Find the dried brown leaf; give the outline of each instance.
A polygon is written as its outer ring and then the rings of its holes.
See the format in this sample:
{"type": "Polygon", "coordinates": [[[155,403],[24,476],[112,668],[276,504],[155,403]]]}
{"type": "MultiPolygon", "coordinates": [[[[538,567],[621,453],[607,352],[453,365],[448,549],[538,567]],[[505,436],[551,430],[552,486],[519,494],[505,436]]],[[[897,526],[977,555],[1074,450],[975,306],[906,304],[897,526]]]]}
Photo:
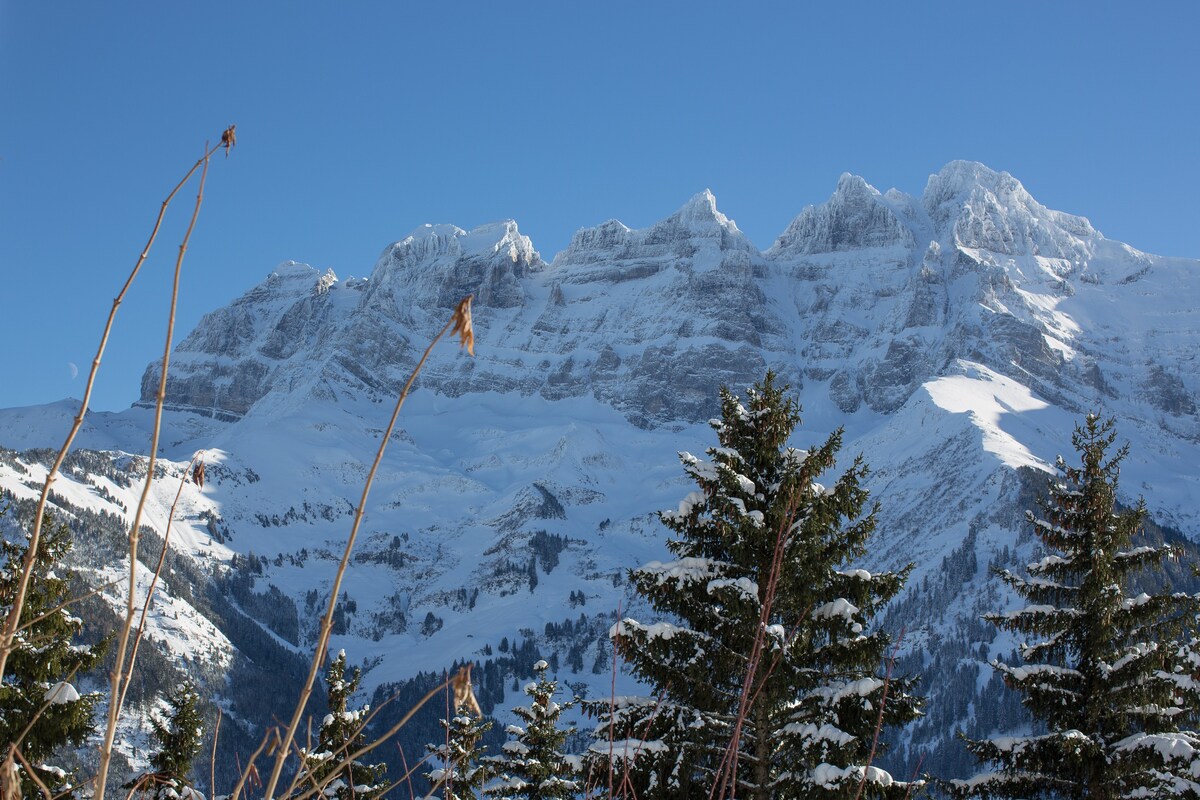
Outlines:
{"type": "Polygon", "coordinates": [[[19,800],[21,791],[19,773],[11,752],[0,767],[0,797],[4,800],[19,800]]]}
{"type": "Polygon", "coordinates": [[[466,665],[459,670],[452,680],[452,685],[455,709],[465,708],[478,716],[482,717],[482,712],[473,691],[471,680],[471,665],[466,665]]]}
{"type": "Polygon", "coordinates": [[[456,308],[452,318],[453,324],[451,335],[457,335],[460,340],[460,346],[465,347],[470,355],[474,357],[474,340],[471,307],[473,295],[468,295],[461,300],[456,308]]]}
{"type": "Polygon", "coordinates": [[[236,125],[231,125],[222,133],[221,144],[225,149],[226,158],[228,156],[230,151],[236,143],[236,132],[235,134],[236,125]]]}

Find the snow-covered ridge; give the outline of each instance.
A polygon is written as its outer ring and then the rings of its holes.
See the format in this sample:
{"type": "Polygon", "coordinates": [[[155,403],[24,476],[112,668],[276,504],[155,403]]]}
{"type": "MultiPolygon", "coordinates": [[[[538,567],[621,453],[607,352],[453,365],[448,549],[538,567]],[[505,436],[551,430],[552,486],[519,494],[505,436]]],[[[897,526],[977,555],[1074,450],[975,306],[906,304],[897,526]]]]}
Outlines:
{"type": "MultiPolygon", "coordinates": [[[[213,313],[181,344],[168,394],[171,405],[239,417],[272,392],[336,395],[342,390],[391,392],[415,357],[414,341],[431,337],[463,294],[475,294],[477,360],[431,370],[425,381],[448,394],[490,390],[548,397],[595,395],[642,425],[710,417],[713,382],[744,384],[771,365],[796,381],[818,382],[840,411],[894,412],[924,383],[963,355],[1077,410],[1123,392],[1172,415],[1167,427],[1189,438],[1200,436],[1195,419],[1181,418],[1197,388],[1165,368],[1157,344],[1140,337],[1097,335],[1116,311],[1134,329],[1195,329],[1188,290],[1146,300],[1169,285],[1195,286],[1196,262],[1156,258],[1103,238],[1085,218],[1050,210],[1035,201],[1013,176],[959,160],[931,176],[921,198],[877,190],[860,177],[844,173],[829,201],[803,210],[768,251],[758,252],[705,189],[660,223],[635,231],[615,220],[579,231],[548,266],[512,219],[467,231],[452,225],[425,225],[385,249],[367,281],[340,284],[301,265],[287,264],[227,308],[213,313]],[[673,385],[677,391],[656,398],[652,385],[673,385]]],[[[1172,358],[1188,361],[1200,355],[1194,338],[1175,339],[1172,358]]],[[[148,403],[158,372],[152,364],[144,385],[148,403]]]]}
{"type": "MultiPolygon", "coordinates": [[[[280,647],[312,635],[310,598],[326,587],[395,392],[463,294],[475,294],[475,359],[444,343],[429,360],[389,446],[347,587],[355,606],[335,642],[369,667],[368,688],[500,648],[500,639],[533,641],[583,688],[608,693],[608,656],[599,643],[617,606],[654,626],[625,596],[624,569],[657,561],[665,579],[677,580],[654,510],[698,507],[674,454],[710,447],[719,384],[740,390],[775,368],[805,409],[795,447],[807,448],[844,425],[846,458],[863,453],[871,469],[868,485],[882,509],[868,564],[873,572],[918,563],[891,620],[917,655],[926,647],[936,691],[962,693],[958,722],[971,723],[973,693],[987,688],[987,675],[961,677],[1015,642],[979,638],[979,614],[1005,602],[986,567],[1032,561],[1021,512],[1058,453],[1069,453],[1070,425],[1091,410],[1114,415],[1133,450],[1122,471],[1123,501],[1144,495],[1155,517],[1200,540],[1200,416],[1200,261],[1162,258],[1104,238],[1083,218],[1044,208],[1011,175],[956,161],[932,177],[922,196],[878,191],[861,178],[844,174],[828,201],[804,209],[765,253],[755,248],[704,191],[659,223],[636,231],[614,220],[583,230],[548,265],[512,220],[466,230],[450,225],[422,226],[385,249],[367,278],[345,279],[292,261],[278,266],[240,298],[208,315],[175,351],[169,383],[164,458],[184,464],[195,449],[218,447],[230,454],[201,497],[229,530],[231,550],[261,557],[250,584],[258,594],[274,586],[298,611],[285,636],[259,620],[280,647]]],[[[64,404],[0,411],[0,445],[16,450],[58,444],[76,407],[64,404]]],[[[143,408],[89,416],[79,446],[133,453],[145,445],[149,413],[143,408]]],[[[27,498],[31,476],[0,465],[0,486],[27,498]]],[[[116,507],[82,483],[74,498],[96,510],[116,507]]],[[[146,372],[144,405],[157,385],[157,365],[146,372]]],[[[714,573],[713,590],[739,591],[714,573]]]]}

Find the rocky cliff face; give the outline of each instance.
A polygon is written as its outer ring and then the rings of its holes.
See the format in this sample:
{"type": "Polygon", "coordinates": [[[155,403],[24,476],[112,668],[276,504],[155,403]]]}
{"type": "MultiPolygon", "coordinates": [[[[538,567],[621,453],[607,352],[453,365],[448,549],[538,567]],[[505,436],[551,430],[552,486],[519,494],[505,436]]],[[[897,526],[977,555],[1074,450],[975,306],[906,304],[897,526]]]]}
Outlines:
{"type": "MultiPolygon", "coordinates": [[[[882,507],[868,567],[916,564],[908,587],[883,621],[892,631],[907,628],[905,670],[928,675],[930,720],[905,733],[897,758],[928,749],[927,769],[965,769],[950,730],[991,733],[997,723],[976,710],[995,707],[1004,689],[988,678],[987,660],[1015,645],[980,623],[980,614],[1011,602],[987,566],[1023,566],[1033,547],[1022,520],[1056,454],[1068,451],[1071,425],[1089,410],[1115,415],[1134,449],[1121,474],[1127,503],[1142,495],[1176,541],[1200,538],[1199,476],[1200,261],[1156,257],[1105,238],[1084,219],[1040,206],[1011,175],[956,161],[931,177],[921,196],[877,191],[861,178],[844,175],[827,202],[804,209],[767,251],[756,249],[704,191],[660,223],[638,231],[613,220],[581,231],[547,264],[511,221],[468,230],[425,225],[385,249],[368,278],[343,281],[300,264],[286,263],[232,304],[207,316],[176,350],[168,384],[168,457],[184,463],[201,446],[223,459],[205,496],[192,499],[221,525],[224,547],[268,557],[247,581],[256,593],[283,592],[302,612],[296,620],[261,617],[304,647],[315,633],[311,620],[330,575],[389,404],[420,353],[462,295],[475,294],[476,358],[444,353],[428,362],[384,461],[350,579],[349,604],[337,642],[369,665],[368,684],[377,687],[460,658],[490,659],[503,636],[559,655],[576,691],[609,692],[606,613],[630,601],[621,582],[625,568],[666,555],[654,510],[674,506],[689,490],[671,454],[710,446],[718,385],[744,388],[772,367],[791,384],[805,410],[797,446],[808,446],[844,425],[847,457],[863,452],[872,471],[867,485],[882,507]]],[[[142,423],[138,410],[91,419],[83,437],[118,449],[142,423]]],[[[207,526],[191,526],[197,559],[233,563],[212,549],[207,526]]],[[[66,411],[0,418],[0,429],[22,432],[66,411]]],[[[22,479],[0,459],[0,483],[24,492],[22,479]]],[[[142,403],[150,403],[159,367],[148,367],[142,403]]],[[[503,685],[522,667],[504,663],[503,685]]]]}
{"type": "MultiPolygon", "coordinates": [[[[1152,315],[1150,328],[1177,315],[1178,306],[1144,307],[1137,299],[1178,278],[1179,267],[1103,238],[1085,219],[1040,206],[1013,177],[970,162],[954,162],[930,179],[921,198],[876,190],[859,177],[844,174],[829,201],[805,209],[767,251],[759,252],[703,191],[662,222],[638,232],[614,221],[580,231],[549,265],[511,220],[466,232],[453,226],[425,226],[385,249],[368,280],[345,283],[301,265],[286,263],[238,301],[208,316],[179,347],[167,394],[171,405],[236,419],[271,392],[331,397],[362,391],[391,394],[459,297],[474,292],[479,358],[428,372],[424,383],[450,395],[484,391],[535,393],[550,399],[590,395],[616,408],[640,426],[704,419],[713,413],[713,386],[746,384],[769,365],[799,385],[814,381],[843,414],[865,408],[888,415],[902,406],[920,384],[965,358],[1029,382],[1045,395],[1080,410],[1122,391],[1145,397],[1149,409],[1184,409],[1195,390],[1143,340],[1116,347],[1075,317],[1103,325],[1107,306],[1125,301],[1152,315]]],[[[1191,437],[1200,433],[1193,419],[1173,420],[1171,430],[1191,437]]],[[[158,369],[152,364],[144,379],[143,402],[151,400],[158,369]]],[[[1196,357],[1194,342],[1169,357],[1187,361],[1196,357]]]]}

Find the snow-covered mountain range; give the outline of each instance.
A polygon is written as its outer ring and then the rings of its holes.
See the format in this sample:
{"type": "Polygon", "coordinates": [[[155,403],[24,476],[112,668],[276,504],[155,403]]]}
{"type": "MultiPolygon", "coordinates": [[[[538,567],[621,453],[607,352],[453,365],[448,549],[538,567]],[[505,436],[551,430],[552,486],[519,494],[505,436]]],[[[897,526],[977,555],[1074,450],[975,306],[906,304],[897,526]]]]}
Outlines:
{"type": "MultiPolygon", "coordinates": [[[[908,587],[880,624],[905,631],[903,668],[927,675],[928,720],[899,736],[894,764],[953,772],[967,762],[952,734],[957,727],[984,733],[1022,725],[985,662],[1015,645],[978,618],[1011,602],[987,567],[1027,563],[1034,546],[1022,519],[1058,453],[1068,455],[1071,426],[1090,410],[1113,416],[1132,448],[1121,477],[1124,501],[1143,496],[1163,535],[1186,546],[1200,537],[1200,261],[1153,256],[1102,236],[1086,219],[1042,207],[1013,176],[970,162],[953,162],[931,177],[921,197],[877,189],[846,173],[827,202],[804,209],[766,252],[757,249],[704,191],[649,229],[632,230],[615,220],[577,232],[567,248],[547,263],[512,220],[468,230],[427,224],[386,248],[367,278],[342,280],[303,264],[285,262],[233,303],[206,316],[174,351],[168,376],[164,472],[148,524],[161,534],[182,470],[195,451],[205,450],[209,483],[185,486],[172,535],[177,571],[154,610],[150,638],[187,670],[203,672],[227,711],[253,735],[261,676],[309,649],[366,471],[401,384],[462,295],[475,294],[475,358],[442,344],[427,364],[386,454],[348,581],[334,644],[367,669],[363,687],[382,695],[420,672],[440,672],[458,658],[492,664],[484,688],[499,712],[512,678],[526,679],[535,649],[576,692],[607,696],[612,678],[605,633],[618,606],[630,608],[623,570],[665,555],[666,532],[655,517],[691,491],[675,453],[712,447],[718,385],[742,390],[772,368],[791,384],[805,411],[796,446],[808,447],[843,425],[846,458],[864,454],[881,519],[868,566],[915,565],[908,587]]],[[[90,414],[77,445],[87,450],[57,485],[58,501],[83,527],[132,508],[160,365],[148,366],[140,402],[127,412],[90,414]]],[[[0,410],[0,486],[18,500],[32,497],[48,459],[35,449],[58,445],[78,404],[0,410]]],[[[95,583],[120,564],[115,552],[106,563],[86,562],[95,583]]]]}

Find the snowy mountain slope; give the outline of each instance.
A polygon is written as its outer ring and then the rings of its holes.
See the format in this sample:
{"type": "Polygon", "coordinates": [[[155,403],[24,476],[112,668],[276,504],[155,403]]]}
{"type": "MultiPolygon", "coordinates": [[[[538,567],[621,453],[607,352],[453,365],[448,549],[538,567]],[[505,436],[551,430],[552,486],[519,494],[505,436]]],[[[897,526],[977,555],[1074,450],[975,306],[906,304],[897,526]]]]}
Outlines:
{"type": "MultiPolygon", "coordinates": [[[[958,721],[987,726],[972,701],[992,689],[981,659],[1011,643],[982,628],[977,614],[1009,602],[987,572],[988,563],[1017,563],[1031,554],[1021,515],[1056,454],[1068,451],[1071,424],[1091,409],[1114,415],[1133,448],[1122,477],[1127,501],[1143,492],[1154,515],[1186,537],[1198,537],[1200,420],[1196,408],[1200,262],[1152,256],[1104,238],[1085,219],[1042,207],[1010,175],[956,161],[931,178],[921,197],[877,191],[861,178],[845,174],[828,202],[804,209],[770,249],[759,253],[705,191],[654,227],[633,231],[615,220],[582,231],[548,264],[512,220],[467,231],[449,225],[423,226],[385,249],[368,278],[344,280],[289,261],[229,306],[207,315],[172,356],[164,455],[175,472],[200,448],[219,455],[203,493],[188,486],[178,551],[236,597],[235,605],[284,651],[302,653],[312,640],[368,465],[399,385],[463,293],[475,293],[476,358],[443,344],[432,357],[389,445],[348,581],[334,644],[368,667],[365,691],[462,659],[500,659],[501,644],[533,643],[579,691],[609,692],[608,655],[602,634],[619,602],[628,607],[623,569],[663,556],[665,532],[653,515],[691,491],[673,454],[711,446],[718,385],[744,388],[772,367],[793,385],[805,409],[796,444],[805,448],[844,425],[846,458],[862,452],[873,470],[868,483],[882,510],[871,563],[894,567],[914,561],[913,579],[886,623],[907,628],[908,666],[927,671],[940,726],[909,733],[913,748],[935,748],[925,767],[955,764],[946,732],[958,721]]],[[[143,401],[125,413],[89,415],[80,446],[134,454],[144,447],[157,365],[143,379],[143,401]]],[[[75,408],[65,404],[0,411],[0,445],[15,450],[57,445],[75,408]]],[[[8,459],[31,473],[0,467],[0,487],[29,493],[35,458],[15,452],[8,459]]],[[[69,502],[122,510],[84,485],[69,502]]],[[[240,646],[209,632],[209,646],[231,653],[240,646]]]]}

